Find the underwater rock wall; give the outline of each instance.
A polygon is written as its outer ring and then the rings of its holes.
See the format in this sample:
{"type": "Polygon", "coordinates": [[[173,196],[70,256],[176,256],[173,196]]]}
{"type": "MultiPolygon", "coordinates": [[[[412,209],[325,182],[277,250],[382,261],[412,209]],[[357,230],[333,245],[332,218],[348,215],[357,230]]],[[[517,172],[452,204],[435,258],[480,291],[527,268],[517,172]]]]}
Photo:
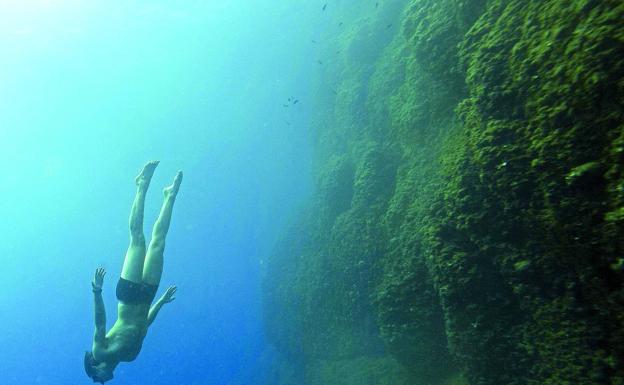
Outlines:
{"type": "Polygon", "coordinates": [[[321,39],[313,136],[316,158],[316,194],[284,233],[267,262],[263,286],[267,338],[281,354],[272,371],[272,384],[310,385],[413,384],[624,384],[624,222],[624,4],[619,1],[429,0],[393,1],[367,7],[330,3],[327,12],[332,21],[321,39]]]}

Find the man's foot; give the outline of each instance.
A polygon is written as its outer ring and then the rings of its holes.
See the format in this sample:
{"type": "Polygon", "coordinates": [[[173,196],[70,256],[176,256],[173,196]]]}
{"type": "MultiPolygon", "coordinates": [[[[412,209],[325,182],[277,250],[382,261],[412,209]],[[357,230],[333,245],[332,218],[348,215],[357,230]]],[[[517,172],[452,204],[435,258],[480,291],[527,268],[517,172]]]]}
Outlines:
{"type": "Polygon", "coordinates": [[[148,187],[154,172],[160,161],[149,161],[143,168],[139,174],[135,179],[135,184],[139,187],[147,188],[148,187]]]}
{"type": "Polygon", "coordinates": [[[178,171],[178,172],[175,177],[172,185],[167,187],[163,190],[165,196],[168,197],[175,197],[177,194],[179,190],[180,185],[182,181],[183,175],[182,171],[178,171]]]}

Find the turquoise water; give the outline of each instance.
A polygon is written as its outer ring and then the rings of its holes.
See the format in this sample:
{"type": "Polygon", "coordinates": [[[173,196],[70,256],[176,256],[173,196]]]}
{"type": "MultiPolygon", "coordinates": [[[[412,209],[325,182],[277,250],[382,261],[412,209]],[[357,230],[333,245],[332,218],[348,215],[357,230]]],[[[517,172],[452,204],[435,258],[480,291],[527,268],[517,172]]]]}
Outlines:
{"type": "Polygon", "coordinates": [[[145,230],[148,235],[162,200],[161,190],[179,169],[186,172],[167,242],[162,286],[176,284],[180,288],[177,300],[163,309],[147,337],[137,361],[120,365],[115,372],[115,384],[229,384],[255,364],[264,346],[259,290],[262,261],[288,217],[309,193],[308,83],[307,70],[316,63],[310,59],[309,44],[299,44],[315,24],[308,15],[321,15],[317,5],[298,2],[250,1],[38,1],[0,1],[0,163],[2,177],[0,260],[2,264],[0,286],[1,384],[90,384],[82,366],[82,354],[91,347],[93,316],[90,282],[95,267],[108,268],[104,289],[109,328],[116,316],[115,286],[128,240],[127,220],[134,192],[134,177],[147,159],[161,160],[147,197],[145,230]],[[293,96],[302,101],[286,110],[282,102],[293,96]]]}
{"type": "Polygon", "coordinates": [[[145,231],[149,235],[163,200],[161,191],[181,169],[185,176],[174,210],[159,297],[170,284],[178,287],[177,299],[163,308],[150,329],[137,360],[117,366],[113,384],[188,385],[429,385],[624,384],[624,114],[624,1],[425,0],[266,0],[154,1],[0,0],[0,219],[0,385],[71,385],[92,383],[83,370],[83,353],[91,349],[94,327],[92,276],[99,266],[109,271],[103,286],[109,329],[117,319],[115,289],[129,239],[128,218],[135,191],[134,178],[147,160],[160,160],[147,197],[145,231]]]}

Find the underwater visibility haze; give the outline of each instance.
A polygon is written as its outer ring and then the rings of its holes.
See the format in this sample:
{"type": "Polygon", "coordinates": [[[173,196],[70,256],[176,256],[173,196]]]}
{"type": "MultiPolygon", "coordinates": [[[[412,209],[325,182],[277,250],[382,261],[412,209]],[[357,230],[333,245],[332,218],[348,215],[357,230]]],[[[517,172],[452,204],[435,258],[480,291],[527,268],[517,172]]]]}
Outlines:
{"type": "Polygon", "coordinates": [[[180,169],[185,172],[167,238],[159,297],[170,284],[178,287],[175,301],[162,307],[135,361],[121,363],[114,372],[113,384],[252,385],[624,385],[624,2],[613,0],[360,0],[148,1],[0,0],[0,163],[3,179],[0,206],[0,384],[88,384],[82,360],[93,341],[94,315],[91,281],[96,267],[106,268],[103,292],[109,329],[118,315],[115,289],[129,240],[128,219],[135,191],[134,177],[148,160],[160,160],[146,197],[145,232],[149,235],[163,199],[162,190],[180,169]]]}
{"type": "Polygon", "coordinates": [[[129,2],[27,1],[0,3],[0,125],[0,161],[4,176],[0,249],[2,272],[0,379],[1,384],[90,384],[82,366],[82,354],[91,348],[94,325],[90,283],[96,266],[108,268],[103,290],[110,328],[116,316],[115,287],[129,240],[128,219],[135,189],[134,178],[147,160],[161,160],[146,200],[145,231],[148,237],[162,201],[162,188],[169,184],[178,168],[186,172],[168,236],[160,295],[170,283],[179,286],[177,300],[163,310],[147,338],[140,356],[133,365],[121,364],[115,372],[115,384],[226,384],[255,360],[263,346],[258,273],[264,256],[293,206],[306,196],[310,183],[305,104],[285,118],[280,101],[292,95],[306,98],[305,66],[299,64],[288,33],[299,30],[284,17],[287,7],[260,2],[251,10],[246,2],[129,2]],[[293,55],[295,62],[282,62],[285,54],[293,55]],[[265,53],[268,41],[273,52],[265,53]]]}

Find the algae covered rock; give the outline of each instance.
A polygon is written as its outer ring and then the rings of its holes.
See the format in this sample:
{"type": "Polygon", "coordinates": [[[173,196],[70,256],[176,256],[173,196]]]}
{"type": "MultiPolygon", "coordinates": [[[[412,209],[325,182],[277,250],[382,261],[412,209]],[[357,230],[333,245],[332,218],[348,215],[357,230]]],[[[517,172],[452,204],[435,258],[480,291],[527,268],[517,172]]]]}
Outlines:
{"type": "Polygon", "coordinates": [[[366,9],[340,2],[340,20],[352,11],[355,21],[342,31],[332,31],[329,50],[340,52],[332,72],[325,68],[316,75],[319,90],[313,126],[317,158],[317,192],[286,233],[269,258],[264,284],[267,336],[281,353],[296,363],[283,379],[297,377],[305,384],[469,384],[473,385],[528,384],[623,384],[624,376],[624,154],[624,3],[618,1],[398,0],[366,9]]]}

